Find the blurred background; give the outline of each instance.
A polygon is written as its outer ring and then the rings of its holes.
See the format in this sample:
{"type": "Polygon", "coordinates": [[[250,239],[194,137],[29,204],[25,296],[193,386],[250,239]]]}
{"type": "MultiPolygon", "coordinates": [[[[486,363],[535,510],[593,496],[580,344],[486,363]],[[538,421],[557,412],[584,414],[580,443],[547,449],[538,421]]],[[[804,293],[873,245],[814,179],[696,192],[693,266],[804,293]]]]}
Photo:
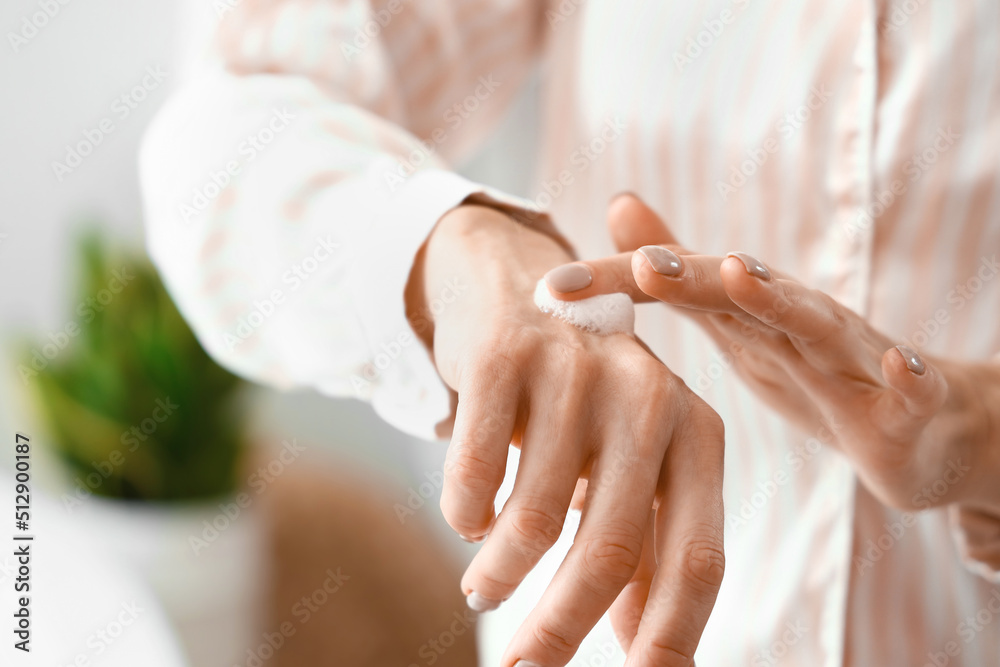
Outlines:
{"type": "MultiPolygon", "coordinates": [[[[414,441],[380,422],[365,403],[329,400],[310,392],[279,393],[234,379],[204,355],[146,262],[135,156],[144,129],[199,56],[218,21],[220,0],[155,3],[148,0],[7,0],[0,9],[4,39],[0,67],[4,96],[0,133],[0,317],[0,436],[10,454],[16,432],[31,437],[32,527],[37,541],[32,586],[36,633],[31,656],[0,647],[0,664],[61,665],[175,665],[474,665],[474,617],[467,611],[457,583],[470,551],[443,523],[437,506],[445,444],[414,441]]],[[[531,85],[491,144],[459,171],[515,194],[524,194],[532,174],[511,166],[530,163],[535,95],[531,85]]],[[[14,562],[0,556],[0,612],[9,619],[14,562]]],[[[4,509],[12,493],[13,454],[0,457],[4,509]]]]}

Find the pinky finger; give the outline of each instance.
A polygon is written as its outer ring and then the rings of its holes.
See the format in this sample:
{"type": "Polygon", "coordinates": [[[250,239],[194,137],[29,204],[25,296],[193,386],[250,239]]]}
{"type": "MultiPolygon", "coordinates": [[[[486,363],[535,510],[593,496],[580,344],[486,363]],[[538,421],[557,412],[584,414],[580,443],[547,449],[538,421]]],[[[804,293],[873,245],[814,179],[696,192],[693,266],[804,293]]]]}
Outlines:
{"type": "Polygon", "coordinates": [[[876,407],[880,423],[888,435],[903,439],[911,436],[922,428],[942,407],[948,395],[948,384],[937,368],[923,359],[915,350],[902,344],[886,351],[882,358],[881,367],[883,377],[890,390],[883,395],[876,407]]]}

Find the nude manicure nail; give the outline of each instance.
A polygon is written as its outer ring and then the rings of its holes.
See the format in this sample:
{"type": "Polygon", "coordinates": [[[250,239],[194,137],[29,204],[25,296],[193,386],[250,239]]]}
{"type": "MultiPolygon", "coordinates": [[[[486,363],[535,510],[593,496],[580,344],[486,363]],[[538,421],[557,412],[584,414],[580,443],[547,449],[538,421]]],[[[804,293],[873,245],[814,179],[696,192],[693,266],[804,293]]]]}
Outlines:
{"type": "Polygon", "coordinates": [[[467,605],[473,610],[481,613],[491,611],[497,609],[503,601],[490,599],[482,596],[473,590],[467,597],[467,605]]]}
{"type": "Polygon", "coordinates": [[[613,195],[609,201],[609,204],[614,202],[619,199],[623,197],[629,196],[638,199],[638,197],[633,192],[628,190],[624,190],[617,193],[613,195]]]}
{"type": "Polygon", "coordinates": [[[742,261],[746,269],[749,274],[766,281],[771,280],[772,276],[766,266],[761,262],[747,253],[741,252],[729,252],[726,257],[734,257],[742,261]]]}
{"type": "Polygon", "coordinates": [[[896,348],[902,355],[909,371],[917,375],[924,375],[926,368],[921,357],[915,350],[905,345],[897,345],[896,348]]]}
{"type": "Polygon", "coordinates": [[[536,663],[523,660],[519,660],[514,667],[542,667],[536,663]]]}
{"type": "Polygon", "coordinates": [[[657,246],[642,246],[638,250],[649,263],[655,272],[661,275],[668,276],[678,276],[683,270],[683,265],[679,257],[670,250],[657,246]]]}
{"type": "Polygon", "coordinates": [[[567,264],[549,271],[544,277],[549,286],[557,292],[566,293],[577,291],[590,286],[592,282],[592,275],[590,269],[584,264],[567,264]]]}
{"type": "Polygon", "coordinates": [[[459,537],[466,542],[475,544],[483,542],[485,539],[485,535],[481,536],[477,538],[474,538],[459,534],[459,537]]]}

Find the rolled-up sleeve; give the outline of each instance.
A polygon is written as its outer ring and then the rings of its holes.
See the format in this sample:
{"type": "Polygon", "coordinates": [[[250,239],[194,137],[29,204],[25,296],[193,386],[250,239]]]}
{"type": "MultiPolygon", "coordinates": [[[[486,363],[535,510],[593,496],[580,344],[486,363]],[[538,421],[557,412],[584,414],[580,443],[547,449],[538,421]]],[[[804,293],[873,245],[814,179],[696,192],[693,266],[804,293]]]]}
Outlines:
{"type": "MultiPolygon", "coordinates": [[[[416,254],[440,216],[472,195],[500,206],[518,207],[521,202],[450,172],[448,165],[461,158],[493,127],[529,70],[538,48],[540,5],[527,1],[371,2],[243,1],[221,21],[215,55],[169,100],[148,131],[139,157],[149,251],[174,299],[206,349],[222,364],[248,379],[284,388],[311,387],[330,395],[369,400],[384,419],[410,434],[432,438],[437,423],[450,415],[449,395],[405,315],[404,290],[416,254]]],[[[530,216],[530,223],[553,233],[546,216],[530,216]]]]}
{"type": "Polygon", "coordinates": [[[967,569],[991,582],[1000,584],[1000,517],[954,505],[949,508],[949,520],[953,537],[961,557],[967,569]]]}

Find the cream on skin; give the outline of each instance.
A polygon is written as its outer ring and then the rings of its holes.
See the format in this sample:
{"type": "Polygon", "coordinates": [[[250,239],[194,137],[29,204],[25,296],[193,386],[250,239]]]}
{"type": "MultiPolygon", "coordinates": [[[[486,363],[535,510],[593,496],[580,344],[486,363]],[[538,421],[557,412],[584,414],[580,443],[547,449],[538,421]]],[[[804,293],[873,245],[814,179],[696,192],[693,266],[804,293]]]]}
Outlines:
{"type": "Polygon", "coordinates": [[[635,315],[633,302],[627,294],[617,293],[596,296],[576,301],[566,301],[558,299],[550,293],[545,278],[537,283],[534,293],[534,303],[540,310],[588,332],[604,336],[617,333],[634,334],[635,315]]]}
{"type": "Polygon", "coordinates": [[[932,504],[1000,517],[1000,408],[1000,364],[993,360],[975,363],[927,357],[879,332],[860,316],[820,292],[811,289],[746,253],[733,251],[726,256],[701,255],[682,248],[661,219],[639,199],[631,195],[618,200],[608,222],[621,254],[593,261],[572,263],[575,276],[589,275],[589,282],[564,280],[563,266],[549,271],[549,287],[565,300],[588,299],[608,291],[625,291],[637,302],[660,301],[676,306],[713,335],[716,341],[741,343],[740,362],[753,360],[754,373],[743,377],[777,411],[804,428],[827,413],[840,416],[844,426],[832,444],[852,461],[861,481],[884,504],[904,510],[924,509],[920,489],[939,476],[950,460],[972,461],[973,471],[932,504]],[[809,367],[811,373],[788,374],[786,367],[809,367]],[[753,326],[753,339],[743,331],[749,321],[753,326]]]}

